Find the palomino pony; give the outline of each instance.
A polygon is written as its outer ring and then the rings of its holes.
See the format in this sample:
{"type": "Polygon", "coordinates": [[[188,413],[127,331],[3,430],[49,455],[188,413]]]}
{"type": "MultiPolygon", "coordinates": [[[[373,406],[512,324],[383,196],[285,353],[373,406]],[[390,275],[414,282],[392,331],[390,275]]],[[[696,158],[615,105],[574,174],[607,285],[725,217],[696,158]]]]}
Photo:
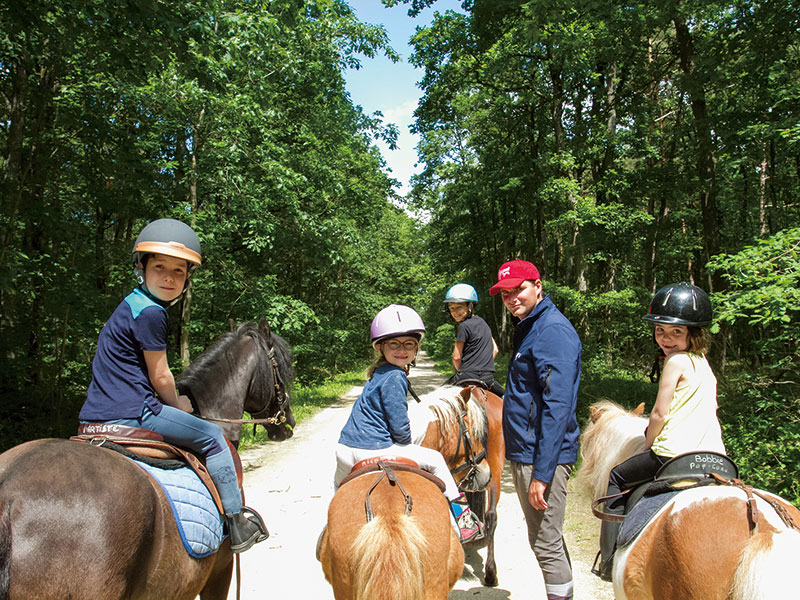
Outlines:
{"type": "MultiPolygon", "coordinates": [[[[682,490],[658,511],[633,541],[616,551],[613,568],[613,583],[616,598],[631,600],[762,600],[789,596],[800,588],[800,572],[797,568],[797,558],[800,554],[800,511],[782,498],[731,480],[735,485],[710,485],[682,490]]],[[[590,407],[591,419],[582,436],[583,463],[577,478],[592,489],[595,498],[605,495],[610,470],[616,465],[642,450],[647,419],[641,417],[643,406],[630,413],[611,401],[602,401],[590,407]]]]}
{"type": "MultiPolygon", "coordinates": [[[[336,600],[445,600],[463,570],[464,554],[451,520],[449,503],[438,486],[421,475],[407,471],[395,471],[392,478],[368,473],[342,483],[331,502],[328,512],[328,525],[321,540],[320,558],[325,576],[332,586],[336,600]],[[372,508],[365,515],[360,508],[368,502],[372,508]]],[[[473,489],[484,489],[491,478],[487,462],[476,458],[484,454],[488,432],[486,411],[482,405],[470,399],[468,391],[448,386],[421,397],[421,405],[409,405],[413,433],[423,432],[426,446],[439,450],[459,481],[473,489]]]]}
{"type": "MultiPolygon", "coordinates": [[[[480,457],[488,465],[491,477],[487,485],[474,483],[468,479],[461,480],[460,487],[466,494],[471,508],[479,519],[483,521],[485,529],[483,537],[474,544],[488,547],[484,570],[484,584],[492,588],[498,584],[494,547],[494,536],[497,524],[497,505],[499,501],[501,489],[501,479],[505,464],[505,446],[502,425],[503,401],[501,397],[476,385],[469,385],[458,391],[458,387],[444,386],[433,392],[432,397],[457,393],[461,395],[465,402],[469,400],[483,407],[486,414],[486,437],[484,445],[485,454],[480,457]]],[[[459,481],[459,474],[456,469],[464,469],[477,462],[477,457],[474,452],[472,458],[467,457],[462,467],[457,466],[460,458],[452,447],[459,444],[458,435],[454,427],[444,430],[430,427],[425,436],[419,444],[439,450],[445,456],[455,456],[450,465],[455,478],[459,481]],[[449,451],[444,445],[450,445],[449,451]]],[[[464,437],[463,428],[459,436],[464,437]]],[[[456,385],[461,386],[464,382],[456,385]]]]}
{"type": "MultiPolygon", "coordinates": [[[[36,599],[111,600],[193,600],[199,594],[202,600],[225,600],[229,590],[233,561],[228,541],[217,552],[203,558],[192,558],[184,547],[169,502],[162,489],[142,468],[118,453],[82,442],[60,439],[42,439],[21,444],[0,455],[0,600],[36,599]]],[[[274,367],[285,384],[292,380],[291,361],[286,344],[277,336],[271,335],[264,321],[257,327],[249,323],[222,337],[187,370],[186,377],[199,415],[231,420],[227,425],[232,426],[245,410],[255,415],[270,415],[276,427],[287,428],[295,423],[291,411],[274,386],[274,367]],[[274,352],[277,368],[269,357],[274,352]]]]}

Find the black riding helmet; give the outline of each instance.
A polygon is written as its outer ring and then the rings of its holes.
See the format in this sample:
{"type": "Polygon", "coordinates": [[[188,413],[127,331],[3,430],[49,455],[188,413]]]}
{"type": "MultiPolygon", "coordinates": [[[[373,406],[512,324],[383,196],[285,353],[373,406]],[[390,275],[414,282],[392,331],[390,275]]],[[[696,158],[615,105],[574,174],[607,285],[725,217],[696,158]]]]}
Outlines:
{"type": "Polygon", "coordinates": [[[647,322],[697,327],[706,327],[712,323],[712,309],[710,300],[706,292],[696,286],[683,282],[663,286],[656,292],[651,301],[648,313],[642,317],[647,322]]]}
{"type": "MultiPolygon", "coordinates": [[[[184,292],[188,285],[190,277],[195,268],[202,263],[202,252],[198,236],[190,226],[178,220],[166,218],[153,221],[144,227],[137,238],[132,253],[132,260],[136,277],[139,284],[145,292],[152,296],[145,286],[144,271],[139,265],[144,265],[146,255],[156,253],[187,260],[188,272],[184,288],[184,292]]],[[[180,296],[170,303],[176,303],[180,296]]]]}

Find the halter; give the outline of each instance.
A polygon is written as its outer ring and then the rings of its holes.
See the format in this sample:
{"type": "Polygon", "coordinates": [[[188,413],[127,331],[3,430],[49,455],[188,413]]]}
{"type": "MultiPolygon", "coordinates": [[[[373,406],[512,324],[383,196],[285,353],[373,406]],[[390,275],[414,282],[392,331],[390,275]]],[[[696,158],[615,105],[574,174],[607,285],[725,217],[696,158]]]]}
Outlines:
{"type": "Polygon", "coordinates": [[[468,473],[463,479],[463,481],[468,481],[474,476],[478,466],[487,457],[487,451],[485,447],[479,453],[475,454],[473,448],[468,429],[463,418],[469,413],[466,408],[458,414],[457,418],[459,426],[459,433],[457,446],[455,456],[459,455],[461,449],[462,441],[464,446],[466,454],[465,462],[459,466],[451,470],[451,474],[455,475],[463,471],[468,469],[468,473]]]}
{"type": "Polygon", "coordinates": [[[279,425],[283,425],[287,420],[284,408],[287,396],[284,383],[278,368],[274,346],[270,346],[267,354],[271,362],[273,373],[273,379],[278,408],[277,412],[272,417],[263,417],[260,415],[266,415],[269,408],[269,401],[265,402],[265,406],[256,412],[250,413],[256,418],[246,419],[229,419],[200,416],[204,420],[222,423],[230,424],[279,425]]]}

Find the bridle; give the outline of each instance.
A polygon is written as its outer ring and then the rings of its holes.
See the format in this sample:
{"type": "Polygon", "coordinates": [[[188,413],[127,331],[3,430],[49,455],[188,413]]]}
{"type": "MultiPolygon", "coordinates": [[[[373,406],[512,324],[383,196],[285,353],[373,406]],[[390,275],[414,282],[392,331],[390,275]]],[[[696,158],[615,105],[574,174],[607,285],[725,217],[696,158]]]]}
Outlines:
{"type": "Polygon", "coordinates": [[[270,401],[265,401],[264,407],[255,412],[251,412],[253,418],[249,419],[226,419],[222,418],[201,416],[204,420],[221,423],[241,425],[242,424],[265,425],[283,425],[287,421],[285,409],[288,403],[288,395],[285,390],[285,384],[278,368],[274,346],[270,346],[268,350],[267,355],[270,360],[273,373],[273,382],[278,408],[274,415],[267,417],[269,411],[270,401]]]}
{"type": "Polygon", "coordinates": [[[478,466],[487,457],[487,452],[485,446],[477,455],[474,451],[472,442],[464,420],[468,413],[466,409],[458,414],[457,418],[459,426],[459,433],[457,446],[455,456],[459,456],[463,442],[466,455],[465,462],[451,470],[451,474],[455,475],[465,470],[469,470],[461,481],[468,481],[474,476],[478,466]]]}

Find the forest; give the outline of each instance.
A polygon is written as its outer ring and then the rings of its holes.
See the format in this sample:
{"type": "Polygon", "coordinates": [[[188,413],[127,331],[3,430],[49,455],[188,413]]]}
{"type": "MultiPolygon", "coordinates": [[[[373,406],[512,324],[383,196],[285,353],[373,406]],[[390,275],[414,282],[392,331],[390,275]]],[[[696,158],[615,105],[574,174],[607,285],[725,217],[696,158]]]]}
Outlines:
{"type": "MultiPolygon", "coordinates": [[[[800,202],[800,9],[793,0],[667,0],[658,3],[545,0],[464,0],[462,12],[438,12],[430,26],[417,26],[411,60],[422,72],[414,127],[422,170],[404,198],[374,142],[396,142],[397,126],[351,102],[343,72],[378,53],[399,60],[383,27],[360,22],[345,0],[196,0],[187,3],[152,0],[43,0],[34,4],[0,0],[0,178],[0,451],[34,437],[67,436],[74,430],[89,380],[98,331],[134,283],[130,251],[144,224],[161,216],[182,219],[199,232],[205,258],[183,300],[171,310],[171,364],[177,373],[235,321],[266,319],[293,347],[300,387],[364,366],[370,357],[367,330],[374,313],[391,302],[412,305],[424,316],[427,352],[445,363],[453,344],[454,327],[441,306],[446,288],[463,280],[480,291],[478,311],[490,324],[506,361],[514,327],[500,301],[487,295],[502,261],[520,257],[538,264],[546,291],[573,323],[583,340],[581,419],[592,401],[605,396],[630,407],[654,401],[656,386],[647,377],[656,355],[650,331],[641,320],[653,291],[668,283],[687,280],[709,291],[714,305],[712,362],[719,381],[718,402],[726,445],[746,481],[800,503],[800,202]]],[[[436,0],[382,0],[385,5],[407,4],[409,20],[436,0]]]]}

